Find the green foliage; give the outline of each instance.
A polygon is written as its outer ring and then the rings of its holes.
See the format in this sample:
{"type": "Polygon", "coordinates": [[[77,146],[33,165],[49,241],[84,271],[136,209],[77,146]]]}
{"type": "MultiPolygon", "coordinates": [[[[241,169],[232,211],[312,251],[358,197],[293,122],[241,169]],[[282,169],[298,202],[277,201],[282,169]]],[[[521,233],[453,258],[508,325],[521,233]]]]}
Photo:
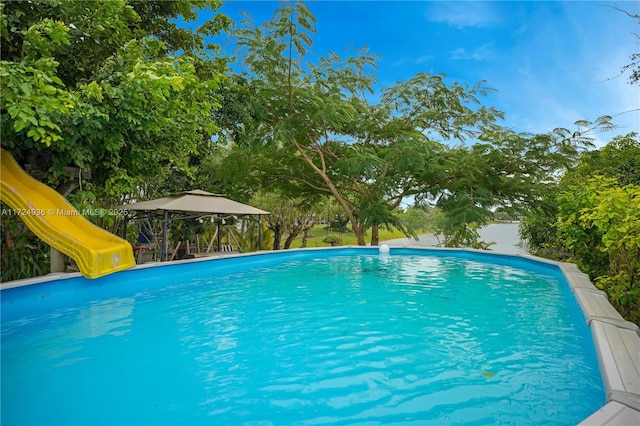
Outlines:
{"type": "Polygon", "coordinates": [[[333,245],[338,245],[342,243],[342,239],[339,235],[335,234],[328,234],[322,241],[325,243],[333,245]]]}
{"type": "Polygon", "coordinates": [[[598,175],[608,177],[615,177],[619,185],[623,185],[631,184],[640,185],[640,140],[637,133],[630,133],[625,135],[617,136],[601,149],[586,152],[581,158],[580,162],[572,174],[583,176],[589,176],[598,175]]]}
{"type": "Polygon", "coordinates": [[[14,211],[4,204],[0,204],[2,208],[2,219],[0,223],[0,268],[2,281],[22,279],[46,274],[50,272],[49,260],[50,252],[48,246],[28,230],[17,214],[11,212],[14,211]]]}
{"type": "Polygon", "coordinates": [[[274,243],[273,232],[266,225],[263,221],[260,225],[257,221],[251,221],[243,221],[242,227],[239,231],[235,228],[229,229],[234,233],[236,238],[240,243],[240,248],[242,252],[246,252],[262,250],[268,250],[272,248],[274,243]],[[260,241],[260,235],[261,233],[262,241],[260,241]]]}
{"type": "MultiPolygon", "coordinates": [[[[521,134],[491,125],[478,136],[479,141],[471,146],[459,146],[446,151],[439,161],[445,171],[439,179],[428,181],[431,186],[426,196],[418,197],[419,202],[428,202],[435,197],[437,205],[445,215],[439,228],[448,246],[487,246],[479,241],[475,226],[485,224],[492,219],[497,209],[503,209],[515,214],[536,210],[540,213],[545,211],[542,200],[548,196],[553,187],[551,183],[554,175],[570,167],[584,149],[590,146],[591,139],[581,131],[570,132],[565,129],[557,129],[548,134],[521,134]]],[[[608,118],[597,119],[598,126],[608,126],[608,118]]],[[[581,127],[585,122],[578,122],[581,127]]]]}
{"type": "Polygon", "coordinates": [[[543,257],[559,260],[566,260],[569,255],[566,251],[557,237],[557,220],[558,208],[554,188],[552,185],[550,195],[544,199],[545,202],[531,207],[520,224],[519,229],[520,234],[526,243],[526,248],[529,253],[543,257]]]}
{"type": "Polygon", "coordinates": [[[293,198],[287,197],[280,193],[271,192],[269,193],[262,193],[254,198],[256,205],[260,205],[262,209],[269,211],[270,215],[265,216],[263,220],[269,230],[273,232],[273,247],[268,247],[274,250],[285,249],[289,249],[293,240],[301,233],[309,230],[315,224],[315,215],[310,204],[313,200],[307,200],[299,198],[293,198]],[[283,245],[282,238],[286,238],[283,245]]]}
{"type": "Polygon", "coordinates": [[[564,174],[560,183],[550,182],[546,184],[543,192],[539,193],[539,199],[528,203],[528,210],[520,228],[522,235],[526,241],[530,252],[536,254],[557,259],[566,259],[569,255],[563,242],[558,239],[556,228],[558,212],[558,203],[557,198],[559,193],[567,190],[568,185],[580,186],[588,177],[597,175],[616,178],[620,185],[633,184],[639,184],[640,168],[640,143],[635,132],[625,135],[616,137],[601,149],[585,151],[580,157],[579,161],[564,174]]]}
{"type": "Polygon", "coordinates": [[[183,14],[187,20],[197,18],[194,7],[220,7],[219,1],[172,2],[135,2],[132,6],[122,1],[63,2],[48,0],[39,2],[12,2],[3,7],[3,23],[8,23],[3,34],[2,53],[2,125],[3,144],[22,162],[33,151],[46,152],[39,155],[35,168],[45,174],[51,184],[59,186],[63,168],[68,165],[91,169],[95,188],[103,188],[108,195],[124,195],[132,193],[140,184],[174,172],[190,175],[189,157],[209,144],[211,135],[217,131],[211,111],[219,106],[214,95],[226,69],[220,61],[205,63],[204,37],[224,28],[228,21],[221,15],[194,32],[179,28],[166,20],[183,14]],[[179,57],[169,55],[168,50],[184,50],[179,57]],[[145,20],[141,20],[136,10],[143,12],[145,20]]]}
{"type": "Polygon", "coordinates": [[[584,181],[579,184],[570,185],[558,195],[557,237],[571,254],[571,260],[576,262],[581,269],[593,276],[601,275],[607,270],[608,255],[600,250],[603,230],[596,227],[587,226],[583,219],[583,214],[593,206],[596,190],[594,186],[588,187],[584,181]]]}
{"type": "Polygon", "coordinates": [[[476,222],[464,223],[457,223],[449,219],[446,214],[438,215],[434,223],[437,237],[443,236],[441,244],[445,247],[468,247],[478,249],[486,250],[492,245],[496,242],[487,242],[480,240],[478,229],[482,226],[476,222]]]}
{"type": "Polygon", "coordinates": [[[106,64],[97,82],[103,90],[104,99],[87,110],[82,122],[92,123],[92,129],[76,129],[73,135],[67,139],[73,147],[81,138],[86,146],[91,146],[90,153],[84,153],[95,166],[94,173],[96,183],[104,186],[108,194],[114,195],[131,193],[140,182],[163,174],[163,170],[180,172],[190,174],[189,155],[198,150],[199,145],[206,142],[206,136],[215,132],[216,128],[211,119],[210,110],[217,105],[208,99],[216,84],[216,80],[202,81],[197,77],[195,68],[188,58],[169,58],[146,61],[139,59],[163,50],[163,46],[152,40],[145,40],[141,43],[133,42],[126,46],[122,53],[106,64]]]}
{"type": "Polygon", "coordinates": [[[527,215],[521,226],[521,232],[533,253],[547,257],[576,262],[582,270],[588,273],[596,285],[605,290],[614,306],[629,320],[640,323],[640,306],[638,285],[640,238],[640,203],[638,177],[640,173],[640,144],[636,133],[616,137],[602,149],[585,152],[576,166],[564,175],[558,185],[549,185],[548,191],[527,215]]]}
{"type": "Polygon", "coordinates": [[[612,302],[621,313],[633,321],[640,322],[640,186],[631,184],[620,187],[616,179],[596,176],[587,179],[580,185],[570,185],[568,190],[559,195],[558,236],[573,255],[573,259],[593,276],[597,285],[607,291],[612,302]]]}
{"type": "Polygon", "coordinates": [[[334,213],[332,217],[330,218],[329,222],[328,229],[334,232],[339,232],[343,233],[347,232],[347,228],[349,221],[348,217],[343,213],[334,213]]]}
{"type": "Polygon", "coordinates": [[[222,5],[222,0],[162,0],[158,1],[134,0],[129,3],[133,9],[140,18],[139,29],[141,36],[152,35],[162,41],[167,46],[169,53],[176,54],[180,51],[184,52],[190,56],[209,56],[204,53],[204,48],[211,48],[217,51],[217,45],[205,45],[205,37],[217,35],[228,28],[231,22],[229,18],[222,14],[216,14],[208,21],[201,24],[195,31],[180,26],[176,23],[177,19],[187,23],[196,22],[201,16],[198,11],[208,9],[215,11],[222,5]]]}
{"type": "Polygon", "coordinates": [[[404,211],[399,214],[399,218],[404,223],[406,227],[412,230],[416,233],[420,233],[434,230],[434,225],[433,220],[435,213],[433,209],[426,208],[419,208],[414,206],[410,206],[404,211]]]}
{"type": "MultiPolygon", "coordinates": [[[[1,62],[0,75],[2,87],[1,109],[6,112],[2,115],[4,128],[7,124],[16,133],[24,133],[35,142],[39,141],[47,145],[61,139],[60,117],[69,115],[74,108],[75,98],[74,94],[65,90],[62,80],[56,75],[59,63],[53,58],[49,56],[56,47],[70,44],[65,31],[69,30],[60,22],[45,19],[20,32],[23,39],[23,49],[19,62],[8,61],[4,55],[1,62]]],[[[3,22],[6,22],[6,17],[3,13],[3,22]]],[[[2,13],[5,8],[3,4],[2,13]]]]}

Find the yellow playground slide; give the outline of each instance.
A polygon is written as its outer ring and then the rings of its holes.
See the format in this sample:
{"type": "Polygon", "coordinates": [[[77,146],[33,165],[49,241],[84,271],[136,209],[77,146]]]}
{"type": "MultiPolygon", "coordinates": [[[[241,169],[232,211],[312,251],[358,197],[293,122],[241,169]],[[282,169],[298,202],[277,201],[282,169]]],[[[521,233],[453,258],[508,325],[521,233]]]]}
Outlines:
{"type": "Polygon", "coordinates": [[[38,237],[51,246],[74,259],[83,275],[88,278],[95,278],[135,266],[132,246],[126,241],[89,222],[59,193],[28,175],[17,163],[9,152],[1,148],[0,189],[0,199],[12,208],[13,210],[38,237]]]}

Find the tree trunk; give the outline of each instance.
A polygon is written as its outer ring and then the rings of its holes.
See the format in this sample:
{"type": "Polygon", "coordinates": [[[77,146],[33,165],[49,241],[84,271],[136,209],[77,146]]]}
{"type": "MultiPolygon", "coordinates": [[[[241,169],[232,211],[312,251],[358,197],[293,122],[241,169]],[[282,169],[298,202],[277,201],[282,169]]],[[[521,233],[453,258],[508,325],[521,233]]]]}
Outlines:
{"type": "Polygon", "coordinates": [[[289,249],[290,247],[290,246],[295,239],[297,237],[298,233],[290,233],[286,239],[284,245],[283,249],[289,249]]]}
{"type": "Polygon", "coordinates": [[[274,233],[273,251],[274,250],[279,250],[281,247],[281,226],[277,225],[279,226],[269,226],[269,230],[270,228],[274,233]]]}
{"type": "Polygon", "coordinates": [[[292,243],[302,230],[303,228],[304,222],[300,220],[299,219],[293,227],[292,227],[291,231],[287,237],[284,244],[284,249],[289,249],[292,243]]]}
{"type": "Polygon", "coordinates": [[[376,222],[372,225],[371,246],[378,246],[379,242],[379,226],[376,222]]]}
{"type": "Polygon", "coordinates": [[[351,207],[346,199],[334,184],[329,176],[326,172],[324,165],[324,160],[322,157],[322,151],[319,150],[315,152],[320,156],[323,163],[322,167],[318,167],[308,155],[304,148],[298,142],[294,140],[294,142],[296,149],[301,155],[303,159],[321,178],[325,183],[330,193],[333,195],[345,212],[352,226],[353,231],[357,240],[357,244],[364,247],[366,244],[364,237],[364,230],[359,227],[356,216],[351,209],[351,207]]]}
{"type": "Polygon", "coordinates": [[[353,232],[357,239],[357,244],[361,246],[365,246],[366,244],[364,227],[360,224],[357,221],[357,217],[354,215],[352,215],[353,220],[350,219],[350,220],[352,227],[353,232]]]}

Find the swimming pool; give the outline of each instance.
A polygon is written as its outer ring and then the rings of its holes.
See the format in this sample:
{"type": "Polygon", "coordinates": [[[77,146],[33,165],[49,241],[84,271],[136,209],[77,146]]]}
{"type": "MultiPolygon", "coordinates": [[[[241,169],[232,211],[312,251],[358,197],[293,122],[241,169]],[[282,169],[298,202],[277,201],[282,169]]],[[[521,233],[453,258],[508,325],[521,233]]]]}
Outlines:
{"type": "Polygon", "coordinates": [[[468,251],[396,249],[387,257],[368,247],[283,252],[143,268],[89,281],[81,277],[2,290],[2,424],[259,424],[450,423],[534,423],[575,424],[605,404],[605,394],[588,326],[558,267],[515,256],[490,256],[468,251]]]}

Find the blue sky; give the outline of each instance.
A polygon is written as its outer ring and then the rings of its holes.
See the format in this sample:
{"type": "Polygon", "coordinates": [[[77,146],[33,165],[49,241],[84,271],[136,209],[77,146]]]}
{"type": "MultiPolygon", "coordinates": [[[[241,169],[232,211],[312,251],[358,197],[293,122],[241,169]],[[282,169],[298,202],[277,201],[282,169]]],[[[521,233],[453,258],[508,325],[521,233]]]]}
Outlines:
{"type": "MultiPolygon", "coordinates": [[[[313,50],[320,56],[331,50],[339,53],[364,47],[381,56],[378,63],[379,88],[409,79],[418,72],[445,73],[448,81],[472,84],[482,80],[498,91],[485,98],[484,104],[493,106],[505,113],[504,125],[517,131],[546,133],[556,127],[574,128],[573,123],[580,119],[592,120],[604,114],[618,115],[613,121],[622,127],[613,132],[597,135],[600,146],[616,135],[640,130],[640,85],[628,85],[627,75],[619,76],[621,67],[629,63],[629,56],[640,48],[640,40],[632,34],[640,34],[640,27],[637,21],[610,7],[614,5],[635,14],[640,14],[640,1],[572,1],[492,1],[370,1],[307,1],[307,6],[317,19],[313,50]]],[[[239,10],[245,10],[258,24],[270,18],[279,5],[276,1],[232,1],[224,4],[221,10],[236,21],[240,21],[239,10]]]]}

